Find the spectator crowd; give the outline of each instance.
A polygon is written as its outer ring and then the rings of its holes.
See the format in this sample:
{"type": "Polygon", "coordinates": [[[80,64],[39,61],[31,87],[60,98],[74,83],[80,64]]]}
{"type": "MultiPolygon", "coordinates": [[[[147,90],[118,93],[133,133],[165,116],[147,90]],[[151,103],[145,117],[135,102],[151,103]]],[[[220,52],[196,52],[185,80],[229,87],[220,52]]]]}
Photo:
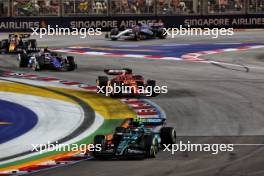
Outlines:
{"type": "Polygon", "coordinates": [[[95,14],[100,15],[107,14],[108,10],[108,0],[64,0],[63,3],[63,11],[65,15],[85,15],[89,14],[90,15],[95,14]]]}
{"type": "Polygon", "coordinates": [[[0,0],[0,17],[15,16],[77,16],[110,15],[127,15],[131,14],[148,15],[154,14],[161,15],[173,15],[182,14],[186,15],[205,14],[241,13],[264,13],[264,0],[0,0]]]}
{"type": "Polygon", "coordinates": [[[54,16],[58,15],[59,9],[59,0],[13,0],[13,15],[16,16],[54,16]]]}
{"type": "Polygon", "coordinates": [[[149,14],[153,14],[154,12],[155,0],[112,0],[111,3],[111,10],[113,14],[149,14]]]}
{"type": "Polygon", "coordinates": [[[244,4],[244,0],[208,0],[208,13],[223,13],[227,12],[231,13],[240,12],[244,10],[245,8],[244,4]]]}

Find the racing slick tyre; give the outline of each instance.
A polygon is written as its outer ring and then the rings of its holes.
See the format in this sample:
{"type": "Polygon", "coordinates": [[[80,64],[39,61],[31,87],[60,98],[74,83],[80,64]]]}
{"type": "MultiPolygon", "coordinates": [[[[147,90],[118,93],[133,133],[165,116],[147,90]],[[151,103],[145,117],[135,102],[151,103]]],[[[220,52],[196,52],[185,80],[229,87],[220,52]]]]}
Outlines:
{"type": "Polygon", "coordinates": [[[77,64],[76,64],[73,56],[67,56],[67,71],[72,71],[76,69],[77,68],[77,64]]]}
{"type": "Polygon", "coordinates": [[[126,129],[123,127],[116,127],[115,132],[113,136],[113,142],[115,147],[117,147],[121,140],[122,140],[123,136],[123,134],[124,134],[126,129]]]}
{"type": "Polygon", "coordinates": [[[160,39],[166,39],[167,38],[167,34],[165,30],[166,29],[159,29],[157,32],[157,37],[160,39]]]}
{"type": "Polygon", "coordinates": [[[163,148],[163,144],[175,144],[176,142],[176,130],[172,127],[163,127],[160,132],[161,142],[163,148]]]}
{"type": "Polygon", "coordinates": [[[23,46],[27,49],[36,49],[37,47],[37,43],[36,39],[30,39],[26,41],[24,45],[26,46],[23,46]]]}
{"type": "Polygon", "coordinates": [[[147,84],[148,90],[149,92],[149,88],[151,92],[149,93],[151,93],[151,97],[153,97],[157,96],[157,95],[154,90],[154,89],[156,85],[156,81],[154,80],[147,80],[147,84]]]}
{"type": "Polygon", "coordinates": [[[104,149],[106,145],[106,137],[103,135],[96,135],[94,138],[94,146],[99,145],[101,146],[101,151],[93,151],[93,153],[92,153],[94,158],[99,158],[103,155],[100,155],[100,154],[103,149],[104,151],[104,149]]]}
{"type": "Polygon", "coordinates": [[[103,88],[102,91],[103,90],[105,94],[106,90],[106,88],[108,84],[108,77],[106,76],[99,76],[97,80],[96,79],[97,91],[101,90],[99,88],[103,88]]]}
{"type": "MultiPolygon", "coordinates": [[[[115,29],[111,29],[110,34],[110,36],[114,36],[118,35],[119,31],[119,29],[117,28],[113,28],[115,29]]],[[[111,40],[116,40],[119,38],[113,37],[111,37],[111,40]]]]}
{"type": "Polygon", "coordinates": [[[7,53],[8,49],[8,39],[4,39],[6,40],[2,40],[0,43],[0,53],[1,53],[4,52],[2,53],[7,53]]]}
{"type": "Polygon", "coordinates": [[[19,54],[18,58],[19,56],[18,63],[18,67],[22,68],[23,67],[27,67],[29,62],[29,60],[27,54],[23,53],[21,54],[19,54]]]}
{"type": "Polygon", "coordinates": [[[156,138],[152,135],[147,135],[143,136],[143,140],[142,138],[144,144],[144,148],[146,152],[146,157],[149,158],[155,158],[157,154],[159,149],[158,144],[158,142],[156,138]]]}

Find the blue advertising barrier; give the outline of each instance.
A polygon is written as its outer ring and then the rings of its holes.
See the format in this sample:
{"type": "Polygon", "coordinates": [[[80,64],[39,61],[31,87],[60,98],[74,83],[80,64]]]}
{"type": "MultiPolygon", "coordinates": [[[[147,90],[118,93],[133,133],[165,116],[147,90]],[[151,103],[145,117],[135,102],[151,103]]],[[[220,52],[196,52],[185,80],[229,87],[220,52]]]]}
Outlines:
{"type": "Polygon", "coordinates": [[[109,16],[101,17],[21,17],[13,18],[15,17],[4,18],[0,18],[0,32],[9,32],[13,31],[28,32],[32,31],[31,28],[35,28],[46,27],[49,25],[52,27],[69,28],[102,28],[102,31],[106,31],[111,29],[115,27],[122,28],[130,26],[135,24],[140,21],[146,23],[156,22],[160,21],[164,22],[166,28],[178,27],[181,25],[184,27],[188,27],[189,24],[191,27],[212,28],[230,28],[228,27],[237,28],[264,28],[264,14],[244,15],[207,15],[203,16],[199,15],[193,16],[132,16],[117,16],[113,17],[109,16]]]}

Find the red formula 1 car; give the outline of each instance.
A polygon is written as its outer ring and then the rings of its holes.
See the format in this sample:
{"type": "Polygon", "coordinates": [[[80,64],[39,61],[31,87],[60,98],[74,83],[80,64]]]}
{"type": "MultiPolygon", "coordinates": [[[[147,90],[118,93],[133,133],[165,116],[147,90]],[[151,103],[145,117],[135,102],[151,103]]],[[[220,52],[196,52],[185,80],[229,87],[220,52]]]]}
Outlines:
{"type": "Polygon", "coordinates": [[[97,93],[101,93],[106,94],[106,96],[116,97],[131,96],[136,96],[143,95],[153,97],[157,95],[157,93],[155,93],[156,81],[154,80],[149,80],[145,81],[142,75],[135,75],[132,73],[132,69],[126,68],[122,69],[107,69],[103,71],[108,75],[113,76],[110,80],[107,76],[99,76],[97,80],[96,79],[97,89],[97,93]]]}

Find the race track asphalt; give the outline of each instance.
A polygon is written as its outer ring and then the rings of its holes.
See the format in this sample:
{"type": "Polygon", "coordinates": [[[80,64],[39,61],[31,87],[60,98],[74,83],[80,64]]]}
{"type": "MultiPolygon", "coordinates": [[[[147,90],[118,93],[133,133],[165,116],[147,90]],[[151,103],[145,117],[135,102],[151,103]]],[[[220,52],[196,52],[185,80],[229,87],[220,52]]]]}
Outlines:
{"type": "MultiPolygon", "coordinates": [[[[159,85],[168,85],[169,93],[150,99],[163,108],[167,115],[168,125],[177,127],[178,140],[189,141],[193,143],[217,143],[254,144],[260,144],[264,142],[264,111],[263,107],[264,103],[264,51],[260,49],[246,51],[232,52],[204,56],[204,59],[221,61],[243,65],[249,68],[248,72],[244,68],[233,66],[227,66],[181,61],[149,60],[130,58],[118,58],[114,57],[75,55],[79,68],[73,72],[42,71],[36,74],[47,76],[53,76],[63,79],[85,82],[93,85],[98,75],[103,75],[103,69],[108,68],[129,67],[133,69],[135,74],[141,74],[147,78],[155,79],[159,85]]],[[[102,161],[90,160],[66,167],[62,167],[34,174],[38,176],[57,176],[88,175],[105,176],[109,175],[122,176],[126,175],[133,176],[158,176],[162,175],[168,176],[260,176],[264,174],[263,164],[264,146],[243,146],[236,146],[233,152],[223,152],[215,155],[205,152],[179,152],[173,155],[167,152],[159,152],[157,159],[119,161],[119,160],[102,161]]],[[[170,43],[229,43],[240,42],[247,43],[264,41],[263,32],[241,32],[230,38],[213,39],[196,37],[190,39],[179,37],[177,39],[141,41],[136,45],[146,45],[170,43]]],[[[134,42],[126,41],[111,42],[99,37],[94,40],[90,39],[83,41],[79,39],[68,44],[69,37],[60,37],[55,44],[48,39],[41,40],[40,44],[58,47],[78,44],[101,45],[109,44],[116,45],[134,45],[134,42]]],[[[0,56],[0,68],[18,71],[33,72],[28,69],[18,69],[15,56],[0,56]]]]}

